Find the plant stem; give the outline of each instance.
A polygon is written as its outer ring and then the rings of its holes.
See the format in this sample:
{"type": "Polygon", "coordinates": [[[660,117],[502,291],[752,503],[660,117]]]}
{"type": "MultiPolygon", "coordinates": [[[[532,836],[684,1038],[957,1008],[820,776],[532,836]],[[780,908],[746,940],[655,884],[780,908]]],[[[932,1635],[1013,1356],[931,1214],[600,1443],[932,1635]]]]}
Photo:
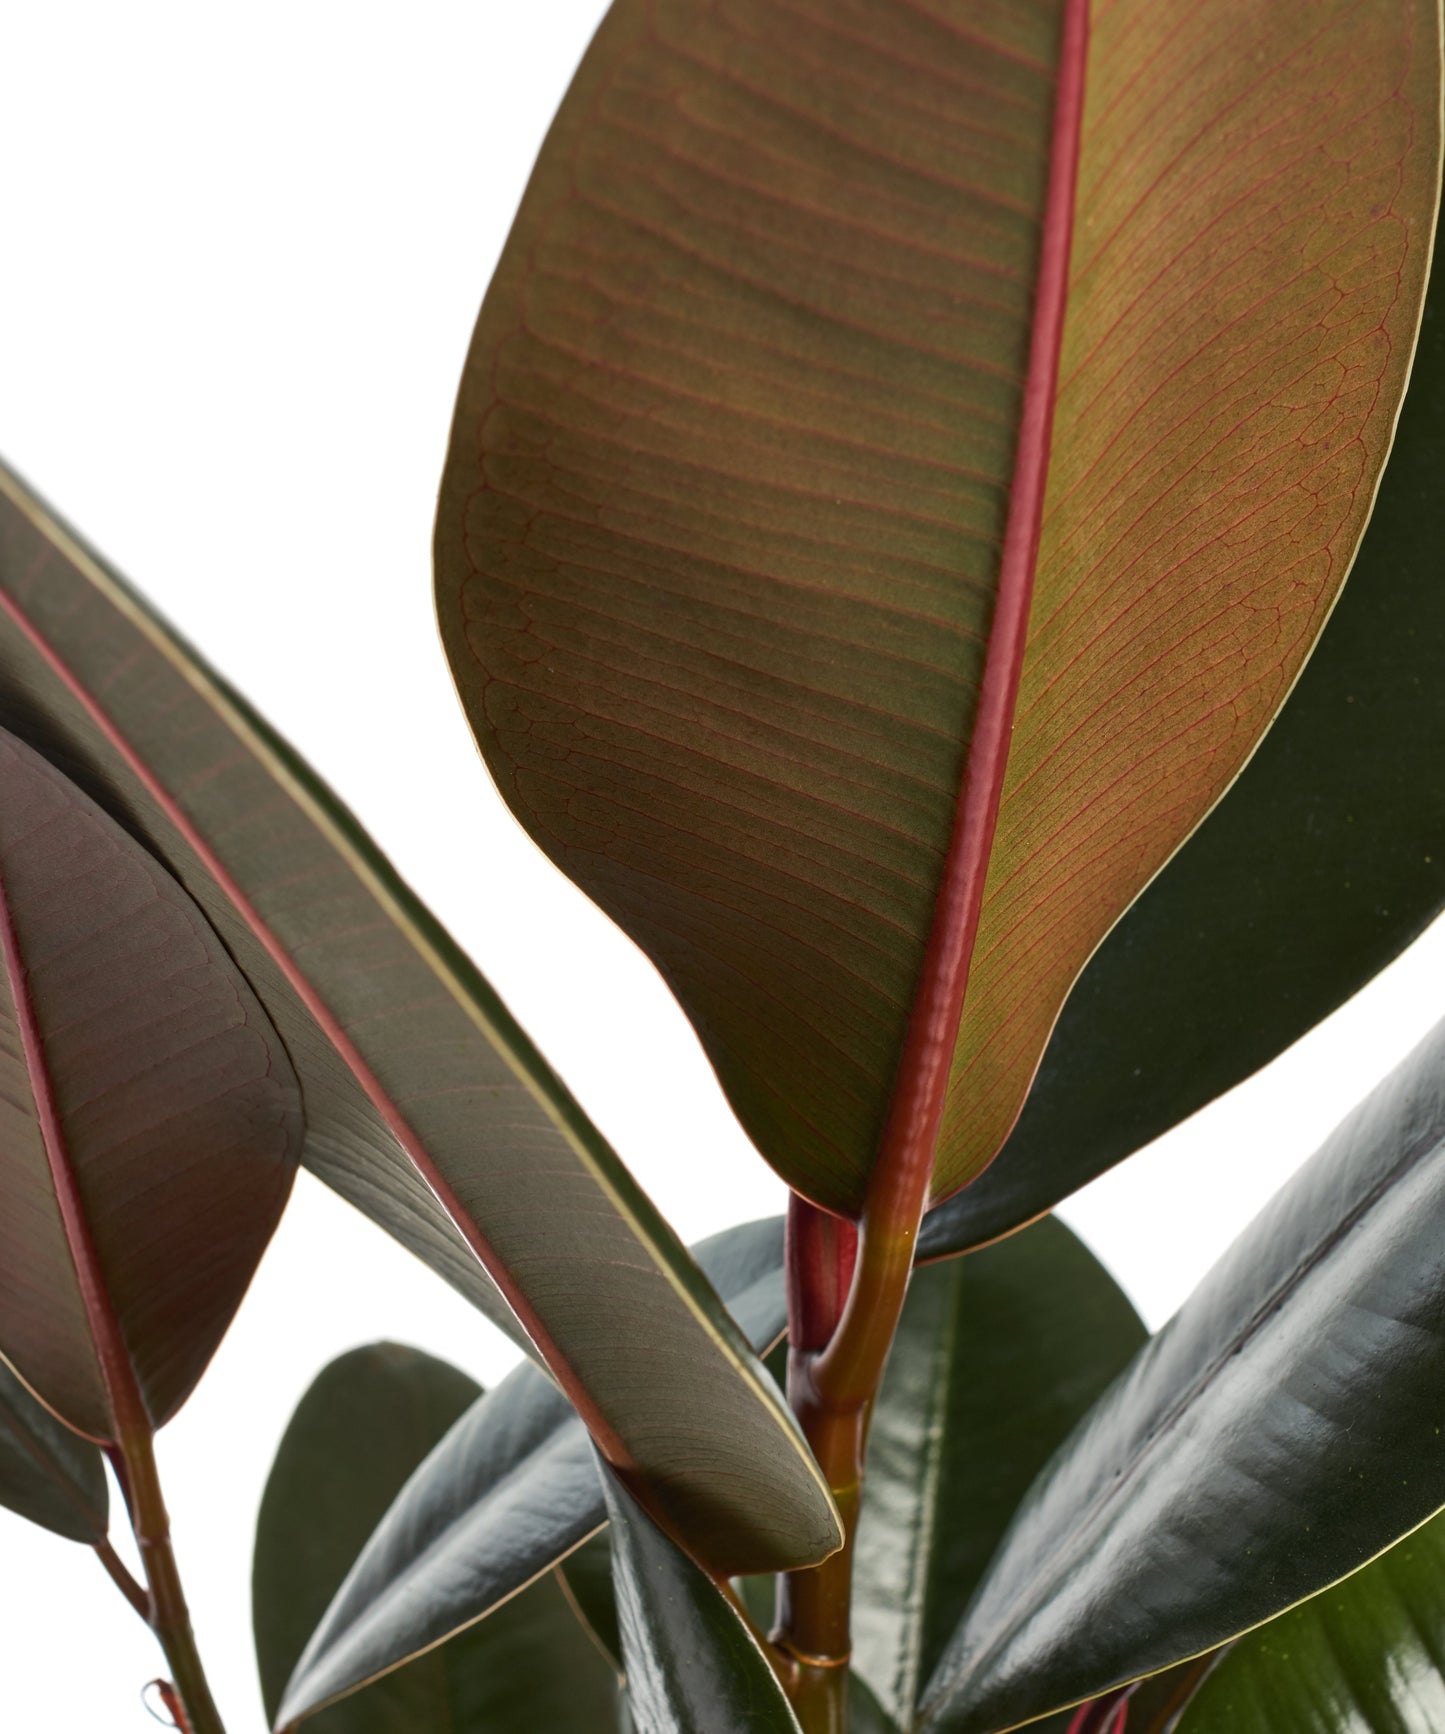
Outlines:
{"type": "Polygon", "coordinates": [[[146,1623],[150,1625],[150,1604],[147,1594],[115,1552],[107,1538],[92,1544],[98,1559],[134,1609],[146,1623]]]}
{"type": "Polygon", "coordinates": [[[169,1517],[162,1494],[154,1452],[152,1433],[147,1426],[125,1429],[118,1450],[123,1467],[122,1484],[126,1492],[132,1524],[149,1588],[148,1619],[164,1654],[192,1734],[226,1734],[198,1653],[171,1541],[169,1517]]]}

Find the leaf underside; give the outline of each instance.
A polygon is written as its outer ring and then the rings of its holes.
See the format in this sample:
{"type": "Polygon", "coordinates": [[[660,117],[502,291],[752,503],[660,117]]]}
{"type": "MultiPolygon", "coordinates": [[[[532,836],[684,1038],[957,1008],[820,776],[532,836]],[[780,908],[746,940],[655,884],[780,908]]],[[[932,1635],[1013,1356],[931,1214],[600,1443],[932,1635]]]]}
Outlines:
{"type": "Polygon", "coordinates": [[[99,1442],[115,1442],[126,1427],[160,1427],[179,1409],[199,1378],[239,1304],[289,1195],[302,1140],[301,1095],[282,1041],[202,912],[167,871],[51,765],[14,737],[0,730],[0,1342],[5,1356],[44,1403],[76,1430],[99,1442]]]}
{"type": "MultiPolygon", "coordinates": [[[[284,1713],[293,1719],[423,1652],[485,1617],[581,1547],[607,1520],[603,1491],[586,1431],[564,1398],[536,1368],[524,1364],[471,1406],[430,1453],[359,1550],[354,1571],[318,1622],[286,1688],[284,1713]]],[[[777,1341],[785,1326],[782,1218],[730,1228],[699,1243],[692,1252],[760,1353],[777,1341]]],[[[666,1362],[658,1358],[658,1377],[667,1377],[666,1362]]]]}
{"type": "Polygon", "coordinates": [[[1347,999],[1411,942],[1445,906],[1445,736],[1445,588],[1439,581],[1442,522],[1439,478],[1445,471],[1445,275],[1437,250],[1410,386],[1374,512],[1346,588],[1295,690],[1234,787],[1110,933],[1069,995],[1016,1128],[988,1171],[925,1218],[919,1257],[945,1257],[1017,1228],[1255,1071],[1347,999]]]}
{"type": "Polygon", "coordinates": [[[656,1527],[627,1490],[602,1466],[612,1542],[613,1573],[626,1674],[628,1711],[634,1734],[710,1734],[745,1729],[751,1734],[798,1734],[798,1724],[764,1653],[714,1583],[656,1527]]]}
{"type": "MultiPolygon", "coordinates": [[[[1069,5],[846,0],[823,10],[768,0],[619,0],[592,45],[549,138],[480,318],[460,395],[437,527],[438,614],[461,698],[500,789],[540,844],[645,947],[680,997],[749,1133],[788,1183],[831,1210],[859,1211],[938,919],[950,933],[983,832],[951,838],[965,767],[1001,797],[938,1145],[935,1199],[982,1170],[1009,1132],[1063,997],[1101,937],[1228,786],[1287,693],[1344,579],[1387,447],[1418,320],[1438,174],[1439,42],[1436,6],[1261,8],[1243,0],[1184,10],[1131,0],[1096,9],[1085,64],[1070,54],[1069,5]],[[1008,758],[971,740],[1004,565],[1012,607],[1031,584],[1026,655],[988,690],[1019,680],[1008,758]],[[1057,370],[1032,330],[1036,273],[1072,220],[1073,253],[1057,370]],[[1056,121],[1083,80],[1076,198],[1048,190],[1056,121]],[[1042,524],[1009,526],[1009,502],[1047,456],[1042,524]],[[1052,443],[1018,439],[1026,378],[1052,407],[1052,443]]],[[[945,1037],[958,999],[927,1012],[945,1037]]]]}
{"type": "Polygon", "coordinates": [[[840,1539],[832,1504],[786,1410],[683,1248],[490,989],[313,772],[10,473],[0,468],[0,722],[42,750],[167,865],[209,917],[282,1036],[303,1085],[307,1165],[448,1279],[550,1367],[615,1462],[648,1482],[663,1514],[703,1555],[735,1569],[767,1569],[823,1558],[840,1539]],[[670,1378],[654,1387],[650,1375],[658,1352],[669,1356],[670,1378]]]}

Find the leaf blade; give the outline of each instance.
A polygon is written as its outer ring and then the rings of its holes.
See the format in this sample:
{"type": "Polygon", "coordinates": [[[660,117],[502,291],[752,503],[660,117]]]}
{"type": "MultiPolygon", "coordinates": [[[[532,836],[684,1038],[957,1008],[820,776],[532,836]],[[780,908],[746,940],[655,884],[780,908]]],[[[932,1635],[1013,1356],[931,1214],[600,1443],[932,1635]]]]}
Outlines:
{"type": "Polygon", "coordinates": [[[924,1726],[961,1733],[1010,1725],[1201,1654],[1349,1573],[1431,1515],[1445,1497],[1445,1481],[1434,1446],[1433,1324],[1445,1306],[1445,1276],[1431,1232],[1445,1175],[1444,1029],[1438,1029],[1359,1107],[1261,1214],[1066,1443],[1029,1496],[927,1692],[924,1726]],[[1107,1626],[1082,1609],[1089,1599],[1114,1611],[1107,1626]]]}
{"type": "Polygon", "coordinates": [[[108,1532],[109,1496],[103,1461],[97,1447],[49,1415],[5,1363],[0,1362],[0,1504],[64,1538],[93,1546],[106,1540],[108,1532]]]}
{"type": "Polygon", "coordinates": [[[915,1272],[870,1428],[866,1488],[856,1545],[853,1603],[853,1665],[896,1728],[913,1728],[921,1695],[1018,1504],[1055,1449],[1148,1336],[1133,1309],[1101,1265],[1062,1224],[1048,1219],[958,1264],[915,1272]]]}
{"type": "Polygon", "coordinates": [[[1414,341],[1438,179],[1439,19],[1425,1],[1364,20],[1342,3],[1306,19],[1232,2],[1179,19],[1133,0],[1101,13],[1088,46],[1077,199],[1066,198],[1083,8],[915,7],[860,0],[842,22],[756,3],[712,13],[622,1],[608,17],[557,120],[479,321],[461,391],[437,529],[437,603],[458,690],[498,784],[536,840],[648,950],[692,1017],[736,1111],[785,1180],[828,1209],[855,1216],[890,1126],[932,1156],[937,1051],[953,1049],[932,1197],[941,1200],[980,1172],[1005,1140],[1067,988],[1111,925],[1227,788],[1283,699],[1329,609],[1366,517],[1414,341]],[[1055,391],[1049,268],[1071,215],[1078,232],[1055,391]],[[1140,118],[1159,88],[1138,69],[1159,63],[1178,99],[1140,118]],[[1030,492],[1048,471],[1037,560],[1030,492]],[[940,260],[956,273],[951,307],[937,301],[940,260]],[[1333,150],[1343,130],[1362,147],[1351,164],[1333,150]]]}
{"type": "Polygon", "coordinates": [[[299,1087],[280,1038],[201,910],[171,875],[38,753],[0,731],[0,1029],[3,1033],[5,1159],[0,1177],[0,1332],[7,1358],[46,1405],[84,1436],[106,1444],[165,1425],[190,1394],[230,1322],[288,1198],[303,1135],[299,1087]]]}
{"type": "Polygon", "coordinates": [[[1445,806],[1427,769],[1445,756],[1445,712],[1433,674],[1445,653],[1445,595],[1436,581],[1438,521],[1435,481],[1445,456],[1445,267],[1437,257],[1396,441],[1351,579],[1293,693],[1234,787],[1105,939],[1067,999],[1019,1121],[995,1163],[970,1186],[927,1215],[920,1234],[920,1258],[946,1257],[1020,1226],[1258,1069],[1372,978],[1445,908],[1445,854],[1435,844],[1445,827],[1445,806]],[[1247,1004],[1240,1004],[1239,981],[1250,981],[1247,1004]]]}
{"type": "Polygon", "coordinates": [[[1343,3],[1304,17],[1233,4],[1177,16],[1141,0],[1097,12],[1091,30],[1076,221],[1051,461],[1024,664],[970,983],[940,1142],[933,1196],[942,1198],[983,1169],[1009,1133],[1067,990],[1111,926],[1229,787],[1290,690],[1340,590],[1372,505],[1415,346],[1439,191],[1441,46],[1438,6],[1368,16],[1343,3]],[[1359,158],[1340,154],[1337,129],[1345,115],[1359,158]],[[1167,67],[1168,101],[1149,75],[1167,67]]]}
{"type": "MultiPolygon", "coordinates": [[[[346,1354],[325,1368],[303,1398],[288,1428],[270,1473],[258,1523],[253,1581],[255,1639],[268,1715],[275,1719],[283,1686],[317,1617],[331,1599],[372,1527],[420,1460],[480,1391],[472,1380],[429,1355],[394,1344],[375,1344],[346,1354]]],[[[466,1633],[307,1720],[319,1734],[399,1734],[443,1720],[450,1726],[522,1731],[537,1726],[591,1730],[612,1710],[617,1686],[554,1580],[546,1579],[512,1602],[495,1623],[466,1633]]]]}
{"type": "Polygon", "coordinates": [[[0,470],[0,712],[81,779],[169,864],[225,939],[301,1067],[309,1128],[306,1163],[437,1269],[550,1365],[615,1461],[656,1486],[669,1518],[703,1552],[773,1564],[827,1554],[840,1537],[830,1499],[787,1411],[673,1234],[492,992],[313,772],[8,472],[0,470]],[[638,1402],[647,1381],[626,1363],[654,1339],[676,1347],[677,1376],[652,1405],[638,1402]],[[751,1480],[776,1484],[770,1515],[742,1497],[720,1512],[714,1489],[751,1480]],[[696,1417],[727,1413],[729,1421],[700,1438],[696,1417]],[[613,1340],[602,1314],[633,1323],[613,1340]]]}
{"type": "MultiPolygon", "coordinates": [[[[582,1548],[608,1521],[604,1497],[586,1432],[561,1393],[535,1368],[524,1364],[469,1409],[422,1463],[377,1526],[314,1632],[288,1683],[282,1713],[288,1721],[357,1687],[482,1619],[582,1548]]],[[[785,1325],[782,1218],[774,1218],[724,1231],[694,1248],[700,1264],[747,1325],[760,1351],[777,1339],[785,1325]]]]}
{"type": "Polygon", "coordinates": [[[1198,1688],[1177,1724],[1178,1734],[1209,1734],[1213,1730],[1276,1730],[1281,1734],[1352,1729],[1364,1734],[1387,1734],[1436,1721],[1445,1705],[1445,1678],[1438,1641],[1442,1618],[1441,1582],[1445,1577],[1445,1526],[1437,1516],[1349,1578],[1238,1640],[1198,1688]]]}
{"type": "Polygon", "coordinates": [[[602,1470],[612,1544],[613,1572],[627,1681],[627,1707],[636,1734],[727,1734],[744,1727],[766,1734],[799,1734],[797,1722],[763,1652],[717,1587],[663,1534],[605,1465],[602,1470]]]}

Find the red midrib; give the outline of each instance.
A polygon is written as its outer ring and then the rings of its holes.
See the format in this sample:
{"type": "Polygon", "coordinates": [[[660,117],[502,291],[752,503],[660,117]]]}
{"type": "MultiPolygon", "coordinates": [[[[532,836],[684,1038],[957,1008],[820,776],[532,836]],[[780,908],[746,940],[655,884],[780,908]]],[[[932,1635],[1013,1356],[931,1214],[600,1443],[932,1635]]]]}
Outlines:
{"type": "Polygon", "coordinates": [[[978,704],[942,880],[875,1171],[874,1187],[899,1202],[895,1218],[920,1210],[932,1171],[963,1006],[1005,773],[1024,654],[1048,471],[1075,204],[1090,0],[1066,0],[1031,342],[995,605],[978,704]]]}
{"type": "Polygon", "coordinates": [[[86,687],[7,593],[0,589],[0,605],[63,684],[70,691],[202,864],[278,968],[363,1090],[397,1142],[427,1184],[460,1235],[501,1292],[566,1395],[583,1418],[607,1460],[624,1472],[636,1468],[634,1457],[601,1410],[490,1242],[486,1239],[428,1153],[421,1140],[319,992],[190,819],[86,687]]]}
{"type": "MultiPolygon", "coordinates": [[[[95,1442],[116,1445],[125,1437],[154,1430],[106,1283],[79,1189],[54,1089],[14,917],[0,869],[0,955],[9,980],[27,1072],[59,1212],[111,1413],[113,1437],[95,1442]]],[[[76,1426],[74,1418],[61,1416],[69,1426],[76,1426]]]]}

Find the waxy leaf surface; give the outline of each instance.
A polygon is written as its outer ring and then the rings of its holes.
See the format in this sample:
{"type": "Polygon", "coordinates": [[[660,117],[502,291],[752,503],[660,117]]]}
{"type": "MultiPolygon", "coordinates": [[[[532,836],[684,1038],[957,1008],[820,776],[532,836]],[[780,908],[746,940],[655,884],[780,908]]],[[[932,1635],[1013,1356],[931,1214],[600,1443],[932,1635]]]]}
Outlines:
{"type": "MultiPolygon", "coordinates": [[[[523,1364],[469,1409],[422,1462],[380,1521],[315,1631],[286,1689],[283,1717],[289,1721],[356,1687],[486,1616],[569,1555],[607,1523],[603,1491],[586,1430],[556,1388],[536,1368],[523,1364]]],[[[784,1330],[783,1225],[780,1217],[727,1230],[697,1245],[693,1253],[760,1353],[784,1330]]]]}
{"type": "Polygon", "coordinates": [[[232,1319],[289,1195],[302,1140],[300,1092],[282,1041],[201,910],[164,868],[57,769],[13,736],[0,731],[0,1351],[42,1401],[76,1431],[105,1444],[164,1425],[188,1397],[232,1319]]]}
{"type": "Polygon", "coordinates": [[[1445,902],[1445,682],[1445,587],[1439,579],[1445,523],[1445,277],[1438,246],[1411,381],[1378,500],[1348,584],[1298,684],[1236,784],[1106,938],[1068,997],[1017,1126],[988,1172],[927,1216],[920,1238],[920,1257],[939,1257],[988,1240],[1035,1216],[1256,1070],[1348,998],[1422,931],[1445,902]]]}
{"type": "Polygon", "coordinates": [[[615,1476],[602,1470],[610,1528],[614,1583],[622,1643],[630,1726],[639,1734],[798,1734],[798,1724],[762,1649],[715,1584],[651,1520],[615,1476]]]}
{"type": "Polygon", "coordinates": [[[843,0],[826,8],[762,1],[618,0],[590,49],[543,152],[477,328],[460,395],[436,533],[442,631],[464,706],[501,790],[540,844],[644,946],[680,996],[753,1140],[792,1185],[832,1210],[858,1212],[879,1147],[896,1133],[936,1148],[935,1199],[976,1176],[1008,1135],[1066,992],[1105,933],[1230,784],[1291,687],[1347,572],[1387,449],[1417,327],[1439,177],[1440,38],[1436,0],[1366,8],[1064,0],[843,0]]]}
{"type": "Polygon", "coordinates": [[[925,1694],[923,1726],[942,1734],[991,1734],[1212,1649],[1355,1570],[1445,1505],[1445,1402],[1445,1024],[1367,1098],[1266,1208],[1071,1435],[1029,1493],[925,1694]]]}
{"type": "Polygon", "coordinates": [[[97,1447],[51,1416],[7,1366],[0,1362],[0,1504],[67,1539],[94,1545],[104,1541],[108,1532],[109,1499],[103,1459],[97,1447]]]}
{"type": "Polygon", "coordinates": [[[303,1085],[307,1164],[540,1354],[622,1472],[646,1478],[666,1518],[703,1555],[726,1569],[766,1569],[824,1557],[840,1539],[830,1499],[786,1409],[681,1245],[481,977],[411,894],[347,812],[285,744],[18,482],[0,470],[0,721],[44,750],[154,851],[204,908],[282,1035],[303,1085]]]}
{"type": "MultiPolygon", "coordinates": [[[[262,1502],[253,1575],[254,1628],[267,1714],[276,1717],[281,1691],[307,1638],[377,1521],[413,1470],[480,1391],[470,1378],[427,1354],[395,1344],[377,1344],[348,1353],[326,1368],[306,1393],[283,1438],[262,1502]]],[[[613,1714],[618,1680],[579,1621],[555,1577],[547,1577],[510,1603],[496,1618],[388,1674],[344,1702],[322,1710],[306,1724],[318,1734],[413,1734],[422,1729],[486,1730],[488,1734],[528,1734],[539,1728],[594,1734],[613,1714]]]]}
{"type": "Polygon", "coordinates": [[[1147,1332],[1112,1278],[1067,1228],[1048,1218],[996,1246],[914,1275],[870,1427],[865,1495],[856,1544],[853,1599],[853,1664],[898,1731],[912,1729],[921,1695],[1016,1508],[1055,1448],[1146,1339],[1147,1332]]]}
{"type": "Polygon", "coordinates": [[[1359,1572],[1236,1642],[1204,1681],[1171,1734],[1408,1734],[1445,1725],[1445,1519],[1435,1518],[1359,1572]]]}

